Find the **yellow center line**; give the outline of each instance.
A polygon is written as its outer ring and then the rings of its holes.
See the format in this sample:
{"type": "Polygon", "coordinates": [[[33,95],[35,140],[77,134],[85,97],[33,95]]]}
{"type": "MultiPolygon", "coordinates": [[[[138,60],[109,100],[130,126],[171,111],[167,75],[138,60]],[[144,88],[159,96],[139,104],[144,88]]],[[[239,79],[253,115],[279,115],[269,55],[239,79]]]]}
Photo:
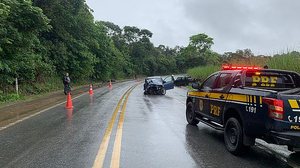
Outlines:
{"type": "Polygon", "coordinates": [[[119,118],[119,120],[116,135],[114,145],[112,156],[111,163],[110,167],[113,168],[119,168],[120,164],[121,147],[122,137],[122,133],[124,121],[125,112],[127,103],[128,102],[128,98],[129,96],[132,91],[137,85],[135,85],[128,93],[123,104],[122,109],[119,118]]]}
{"type": "Polygon", "coordinates": [[[126,91],[122,96],[122,97],[119,101],[110,121],[104,135],[100,146],[95,160],[94,163],[93,168],[99,168],[103,166],[104,161],[108,146],[110,138],[112,131],[113,126],[119,110],[122,102],[125,96],[132,87],[126,91]]]}

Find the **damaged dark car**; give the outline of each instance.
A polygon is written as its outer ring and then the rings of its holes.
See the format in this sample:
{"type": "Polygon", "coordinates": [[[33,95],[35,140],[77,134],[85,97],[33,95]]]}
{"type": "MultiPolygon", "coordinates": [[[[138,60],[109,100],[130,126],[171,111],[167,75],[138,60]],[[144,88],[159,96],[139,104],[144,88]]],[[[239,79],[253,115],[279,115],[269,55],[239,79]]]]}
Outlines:
{"type": "Polygon", "coordinates": [[[163,79],[160,77],[148,77],[145,79],[144,88],[144,94],[147,95],[147,94],[152,95],[164,95],[166,94],[166,90],[174,89],[174,78],[171,76],[169,76],[164,79],[163,79]]]}

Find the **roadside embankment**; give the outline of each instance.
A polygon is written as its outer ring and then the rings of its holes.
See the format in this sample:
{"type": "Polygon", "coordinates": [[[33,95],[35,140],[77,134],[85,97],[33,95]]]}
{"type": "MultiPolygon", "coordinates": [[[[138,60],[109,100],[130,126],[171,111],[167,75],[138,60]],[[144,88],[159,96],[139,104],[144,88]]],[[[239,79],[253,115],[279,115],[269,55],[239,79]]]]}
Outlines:
{"type": "MultiPolygon", "coordinates": [[[[27,116],[31,115],[39,111],[65,101],[66,100],[66,96],[64,95],[63,90],[59,90],[59,91],[52,92],[45,94],[32,97],[28,99],[12,103],[10,103],[1,107],[0,108],[0,127],[7,125],[27,116]]],[[[84,93],[87,93],[89,89],[89,85],[84,85],[82,86],[74,87],[72,90],[72,97],[74,97],[84,93]]],[[[96,83],[98,84],[94,84],[93,88],[96,89],[105,85],[107,84],[105,83],[96,83]]]]}

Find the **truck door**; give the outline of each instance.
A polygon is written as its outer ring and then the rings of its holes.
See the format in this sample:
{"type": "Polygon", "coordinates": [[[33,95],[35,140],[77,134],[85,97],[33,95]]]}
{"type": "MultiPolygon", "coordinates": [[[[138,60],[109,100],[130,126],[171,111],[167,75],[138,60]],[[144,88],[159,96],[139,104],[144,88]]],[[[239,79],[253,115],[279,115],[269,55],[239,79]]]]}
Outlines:
{"type": "Polygon", "coordinates": [[[220,74],[216,80],[216,82],[215,86],[211,91],[210,95],[209,110],[210,113],[209,114],[214,121],[219,122],[222,120],[222,116],[227,98],[228,94],[228,92],[232,84],[233,74],[234,73],[225,72],[224,73],[220,73],[220,74]]]}
{"type": "Polygon", "coordinates": [[[216,79],[218,75],[218,73],[214,73],[216,74],[213,74],[208,78],[204,81],[200,88],[199,92],[198,99],[195,106],[198,107],[199,113],[203,116],[210,118],[210,106],[209,108],[210,100],[210,93],[214,87],[216,79]]]}

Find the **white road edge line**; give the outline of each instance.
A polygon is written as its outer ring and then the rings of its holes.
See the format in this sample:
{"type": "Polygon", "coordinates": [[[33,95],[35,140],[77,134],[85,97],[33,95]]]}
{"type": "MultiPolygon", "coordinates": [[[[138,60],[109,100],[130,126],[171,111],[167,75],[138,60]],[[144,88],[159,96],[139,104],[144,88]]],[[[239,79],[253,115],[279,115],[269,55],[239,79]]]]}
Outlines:
{"type": "MultiPolygon", "coordinates": [[[[65,103],[67,102],[65,101],[60,103],[59,103],[50,107],[45,109],[33,114],[18,120],[3,127],[0,127],[0,131],[4,130],[19,123],[35,116],[47,111],[56,107],[65,103]]],[[[82,94],[72,99],[73,100],[74,100],[82,96],[87,94],[88,93],[83,93],[85,94],[82,94]]]]}

